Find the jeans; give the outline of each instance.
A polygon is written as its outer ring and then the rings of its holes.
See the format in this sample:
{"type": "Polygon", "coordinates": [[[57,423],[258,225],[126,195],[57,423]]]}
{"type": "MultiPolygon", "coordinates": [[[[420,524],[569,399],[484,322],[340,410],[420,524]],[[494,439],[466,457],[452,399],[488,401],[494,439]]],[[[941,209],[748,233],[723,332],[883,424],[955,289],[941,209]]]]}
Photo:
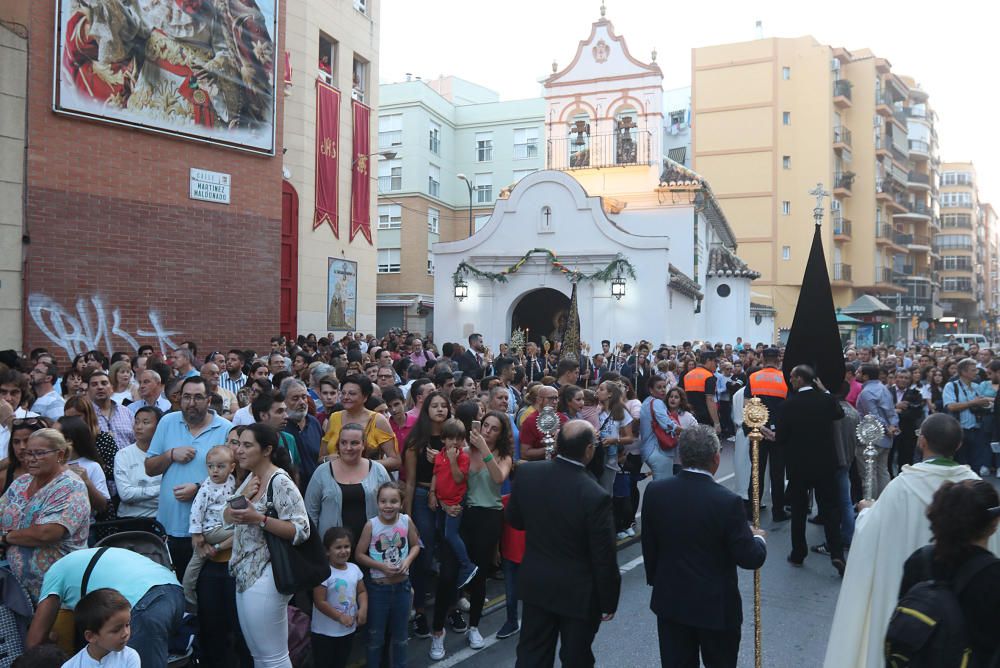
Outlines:
{"type": "Polygon", "coordinates": [[[982,428],[963,429],[963,438],[962,445],[956,453],[955,460],[960,463],[966,463],[978,475],[981,467],[991,465],[992,455],[988,441],[989,436],[982,428]]]}
{"type": "Polygon", "coordinates": [[[253,664],[240,629],[236,609],[236,594],[235,579],[228,573],[228,564],[208,560],[204,563],[197,584],[199,633],[200,665],[206,668],[222,668],[230,665],[229,637],[232,636],[235,653],[239,660],[239,666],[249,667],[253,664]]]}
{"type": "Polygon", "coordinates": [[[451,516],[440,508],[437,512],[439,526],[443,527],[444,538],[455,555],[459,565],[459,584],[463,583],[465,579],[475,567],[470,558],[465,544],[460,534],[462,515],[455,517],[451,516]]]}
{"type": "Polygon", "coordinates": [[[235,593],[240,626],[250,652],[253,656],[255,668],[292,668],[288,650],[288,625],[287,606],[292,596],[278,593],[275,585],[271,566],[268,562],[259,578],[245,591],[235,593]]]}
{"type": "Polygon", "coordinates": [[[395,668],[406,668],[409,613],[412,597],[412,590],[409,580],[394,584],[381,584],[377,582],[366,583],[368,595],[368,625],[367,666],[377,667],[381,665],[382,651],[385,641],[387,625],[391,651],[391,665],[395,668]]]}
{"type": "Polygon", "coordinates": [[[167,536],[167,545],[175,573],[178,574],[179,579],[183,578],[193,554],[193,544],[190,536],[183,537],[167,536]]]}
{"type": "Polygon", "coordinates": [[[420,553],[415,561],[415,568],[411,568],[411,575],[414,598],[414,608],[419,611],[423,611],[425,607],[433,573],[434,551],[436,540],[436,519],[435,512],[429,508],[427,500],[429,492],[427,488],[416,486],[413,499],[412,517],[417,529],[422,546],[420,553]]]}
{"type": "Polygon", "coordinates": [[[143,668],[168,668],[168,644],[181,622],[185,607],[185,602],[182,588],[178,585],[160,585],[152,588],[142,597],[132,609],[131,626],[131,636],[127,644],[139,654],[143,668]]]}
{"type": "Polygon", "coordinates": [[[518,624],[518,611],[517,580],[520,564],[506,559],[502,559],[502,565],[504,577],[506,616],[506,621],[513,624],[518,624]]]}
{"type": "Polygon", "coordinates": [[[671,454],[667,454],[657,446],[650,454],[646,460],[646,464],[652,469],[654,481],[670,478],[674,475],[673,471],[674,467],[674,456],[671,454]]]}
{"type": "Polygon", "coordinates": [[[842,467],[837,469],[837,482],[839,495],[838,502],[841,507],[841,531],[842,541],[845,547],[850,545],[853,538],[856,518],[854,508],[851,497],[851,492],[849,471],[849,467],[842,467]]]}

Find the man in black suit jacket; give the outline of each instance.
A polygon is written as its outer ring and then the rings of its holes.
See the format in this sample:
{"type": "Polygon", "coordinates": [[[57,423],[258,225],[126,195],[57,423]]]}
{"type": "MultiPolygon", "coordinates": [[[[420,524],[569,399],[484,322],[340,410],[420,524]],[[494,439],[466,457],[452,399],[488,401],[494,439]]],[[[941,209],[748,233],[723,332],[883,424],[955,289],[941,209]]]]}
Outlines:
{"type": "Polygon", "coordinates": [[[616,557],[616,546],[611,497],[584,468],[595,452],[595,429],[583,420],[571,420],[560,429],[557,442],[558,456],[551,460],[527,463],[518,467],[506,512],[507,521],[515,528],[526,531],[526,550],[518,573],[518,594],[523,603],[522,625],[517,650],[517,668],[533,668],[553,665],[557,640],[561,642],[559,656],[563,667],[584,668],[594,667],[595,659],[590,647],[601,621],[611,621],[617,609],[621,580],[616,557]]]}
{"type": "Polygon", "coordinates": [[[836,474],[838,462],[834,437],[834,422],[844,417],[844,412],[838,401],[824,389],[809,366],[799,364],[788,374],[791,390],[778,417],[776,438],[778,446],[785,454],[786,469],[789,481],[787,495],[792,510],[791,525],[792,551],[787,560],[794,565],[800,566],[809,552],[805,536],[805,525],[809,507],[808,492],[810,488],[815,490],[819,514],[824,521],[826,544],[833,565],[842,576],[845,565],[840,527],[841,515],[836,474]]]}
{"type": "Polygon", "coordinates": [[[483,379],[484,373],[484,366],[485,360],[484,353],[483,338],[481,334],[473,333],[468,338],[469,348],[457,359],[457,363],[463,374],[468,375],[477,380],[483,379]]]}
{"type": "Polygon", "coordinates": [[[656,615],[661,664],[673,668],[698,668],[699,656],[707,668],[735,668],[741,637],[742,603],[738,587],[737,568],[759,569],[766,559],[765,532],[751,528],[746,519],[742,498],[716,482],[713,477],[720,464],[720,445],[712,427],[698,426],[682,431],[678,446],[685,468],[672,478],[655,481],[646,488],[643,503],[642,550],[648,585],[653,586],[650,607],[656,615]]]}

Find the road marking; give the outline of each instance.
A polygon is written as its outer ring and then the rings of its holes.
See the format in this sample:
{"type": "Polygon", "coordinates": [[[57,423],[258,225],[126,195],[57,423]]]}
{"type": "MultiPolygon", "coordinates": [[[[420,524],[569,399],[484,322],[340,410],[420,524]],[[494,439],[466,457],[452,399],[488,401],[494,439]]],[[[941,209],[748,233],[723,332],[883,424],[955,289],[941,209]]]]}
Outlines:
{"type": "MultiPolygon", "coordinates": [[[[442,660],[432,664],[433,668],[449,668],[457,665],[472,657],[474,655],[494,645],[499,641],[494,634],[484,638],[484,646],[478,650],[467,647],[449,656],[442,660]]],[[[643,558],[641,555],[620,566],[620,573],[624,574],[643,564],[643,558]]],[[[455,634],[460,636],[466,634],[455,634]]]]}

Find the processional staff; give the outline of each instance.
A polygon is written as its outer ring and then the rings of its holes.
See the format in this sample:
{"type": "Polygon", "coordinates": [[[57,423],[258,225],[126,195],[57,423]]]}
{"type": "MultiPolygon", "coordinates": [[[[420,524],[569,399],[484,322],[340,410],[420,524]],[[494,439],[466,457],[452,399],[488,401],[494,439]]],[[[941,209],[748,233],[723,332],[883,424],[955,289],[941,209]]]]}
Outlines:
{"type": "MultiPolygon", "coordinates": [[[[743,411],[743,422],[750,429],[749,438],[751,445],[751,497],[753,528],[760,529],[760,473],[759,469],[760,457],[760,445],[763,435],[760,429],[769,421],[769,411],[759,397],[753,397],[745,405],[743,411]]],[[[754,636],[755,668],[761,668],[762,664],[761,623],[761,576],[760,569],[755,569],[754,574],[754,636]]]]}
{"type": "Polygon", "coordinates": [[[863,492],[865,500],[874,500],[874,496],[876,472],[875,465],[878,454],[877,444],[885,434],[885,427],[874,415],[868,414],[862,418],[857,427],[856,432],[857,437],[864,447],[863,454],[865,465],[865,476],[863,482],[863,492]]]}

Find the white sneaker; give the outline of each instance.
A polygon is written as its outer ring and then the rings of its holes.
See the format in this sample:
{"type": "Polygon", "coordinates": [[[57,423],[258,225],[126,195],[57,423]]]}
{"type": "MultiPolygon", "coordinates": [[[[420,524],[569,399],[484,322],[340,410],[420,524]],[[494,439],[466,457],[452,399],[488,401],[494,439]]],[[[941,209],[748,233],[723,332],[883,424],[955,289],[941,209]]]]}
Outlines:
{"type": "Polygon", "coordinates": [[[477,627],[470,627],[467,634],[469,646],[472,649],[476,650],[481,649],[485,646],[485,642],[477,627]]]}
{"type": "Polygon", "coordinates": [[[430,659],[437,661],[442,659],[445,657],[446,653],[444,645],[445,633],[443,630],[440,636],[431,635],[431,645],[429,653],[430,659]]]}
{"type": "Polygon", "coordinates": [[[618,541],[624,540],[628,538],[628,534],[624,531],[622,531],[617,533],[616,537],[618,541]]]}
{"type": "Polygon", "coordinates": [[[458,599],[457,606],[462,612],[468,612],[471,606],[468,598],[464,596],[463,596],[458,599]]]}
{"type": "Polygon", "coordinates": [[[625,532],[628,536],[629,537],[635,537],[636,535],[635,529],[631,527],[629,527],[625,532]]]}

